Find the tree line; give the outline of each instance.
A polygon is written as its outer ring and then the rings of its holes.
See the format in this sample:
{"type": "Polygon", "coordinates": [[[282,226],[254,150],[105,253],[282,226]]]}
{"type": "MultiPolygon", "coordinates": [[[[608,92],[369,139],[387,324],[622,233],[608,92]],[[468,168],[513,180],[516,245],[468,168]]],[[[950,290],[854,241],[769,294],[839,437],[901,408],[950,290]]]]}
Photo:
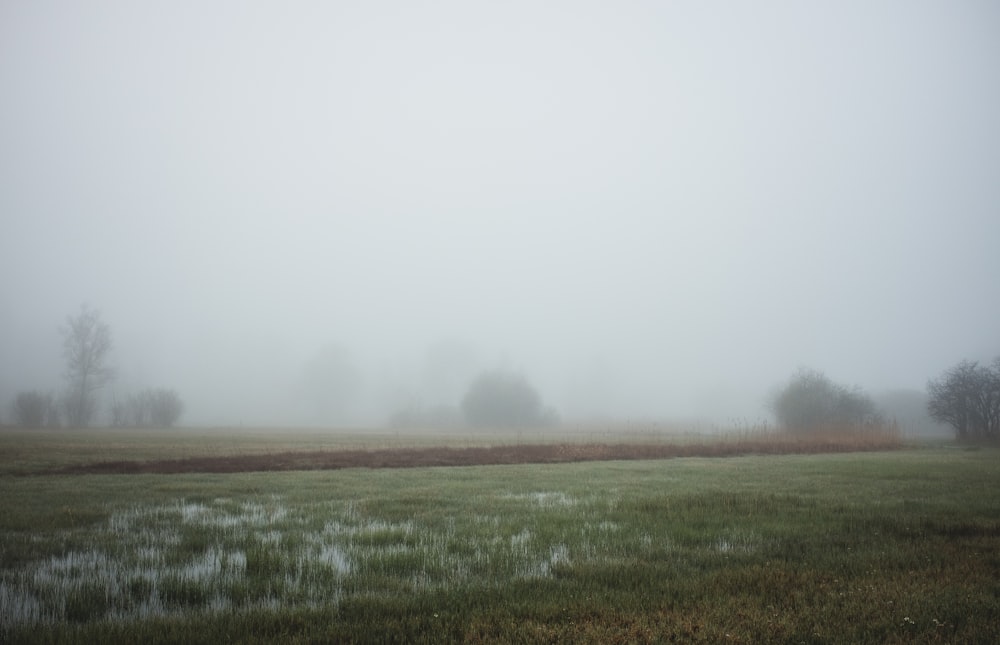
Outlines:
{"type": "MultiPolygon", "coordinates": [[[[115,371],[108,363],[113,344],[110,327],[96,311],[85,306],[61,327],[66,387],[60,397],[37,391],[19,392],[12,403],[15,424],[24,427],[87,427],[96,421],[98,408],[98,393],[114,379],[115,371]]],[[[442,406],[429,410],[409,409],[397,412],[390,421],[395,425],[460,425],[485,428],[526,428],[558,424],[558,413],[544,404],[541,396],[523,374],[504,370],[486,370],[473,379],[457,408],[442,406]]],[[[821,372],[801,368],[769,399],[769,407],[781,427],[788,432],[809,433],[882,427],[889,424],[870,395],[860,388],[836,384],[821,372]]],[[[927,384],[927,412],[932,419],[950,426],[959,440],[1000,440],[1000,356],[987,366],[965,359],[927,384]]],[[[172,427],[180,418],[185,407],[176,391],[165,388],[149,388],[120,398],[114,396],[109,407],[109,423],[119,427],[172,427]]]]}

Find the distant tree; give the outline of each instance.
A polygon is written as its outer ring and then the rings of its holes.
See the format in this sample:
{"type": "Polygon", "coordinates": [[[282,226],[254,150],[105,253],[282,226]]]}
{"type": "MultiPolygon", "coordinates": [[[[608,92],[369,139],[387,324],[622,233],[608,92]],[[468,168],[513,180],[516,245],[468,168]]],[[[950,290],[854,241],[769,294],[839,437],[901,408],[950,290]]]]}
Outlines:
{"type": "Polygon", "coordinates": [[[780,425],[789,431],[804,432],[860,427],[881,421],[873,400],[859,388],[849,388],[834,383],[821,372],[801,368],[791,378],[788,384],[773,397],[770,407],[780,425]]]}
{"type": "Polygon", "coordinates": [[[66,421],[69,426],[82,427],[88,426],[95,416],[97,405],[95,393],[113,378],[113,371],[106,363],[112,347],[110,327],[101,319],[99,312],[84,306],[78,315],[67,317],[66,325],[62,328],[64,356],[67,364],[66,378],[69,384],[65,402],[66,421]]]}
{"type": "Polygon", "coordinates": [[[37,428],[42,427],[45,417],[45,401],[40,392],[20,392],[15,399],[13,408],[15,425],[26,428],[37,428]]]}
{"type": "Polygon", "coordinates": [[[461,403],[462,412],[470,425],[481,427],[523,427],[549,425],[556,421],[556,416],[553,410],[544,408],[539,394],[523,375],[501,370],[483,372],[473,381],[461,403]]]}
{"type": "Polygon", "coordinates": [[[169,428],[175,425],[182,415],[184,407],[179,395],[173,390],[161,389],[149,391],[150,421],[152,426],[169,428]]]}
{"type": "Polygon", "coordinates": [[[928,381],[928,411],[931,417],[951,426],[959,440],[984,439],[1000,439],[1000,358],[996,358],[990,366],[982,366],[975,362],[964,360],[944,373],[940,379],[928,381]]]}
{"type": "Polygon", "coordinates": [[[150,409],[148,391],[131,394],[120,400],[114,395],[110,409],[112,425],[118,427],[146,427],[150,425],[150,409]]]}
{"type": "Polygon", "coordinates": [[[16,397],[13,405],[14,421],[17,426],[28,428],[57,427],[59,423],[59,413],[52,394],[35,391],[20,392],[16,397]]]}
{"type": "Polygon", "coordinates": [[[120,401],[116,398],[113,402],[111,408],[111,424],[120,427],[160,427],[169,428],[176,424],[183,411],[183,404],[178,394],[174,390],[161,389],[147,389],[131,395],[120,401]]]}

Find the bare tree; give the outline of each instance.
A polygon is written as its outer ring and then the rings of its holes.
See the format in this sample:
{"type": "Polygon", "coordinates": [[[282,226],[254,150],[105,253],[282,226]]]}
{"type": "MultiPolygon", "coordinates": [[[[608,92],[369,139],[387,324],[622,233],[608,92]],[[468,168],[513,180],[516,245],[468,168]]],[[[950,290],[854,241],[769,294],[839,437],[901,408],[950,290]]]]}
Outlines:
{"type": "Polygon", "coordinates": [[[96,392],[113,378],[113,370],[106,364],[112,345],[110,328],[101,318],[99,312],[84,305],[76,316],[68,316],[66,325],[61,328],[64,355],[67,366],[65,376],[68,382],[68,389],[65,405],[67,426],[86,427],[93,419],[97,410],[96,392]]]}
{"type": "Polygon", "coordinates": [[[965,360],[945,372],[942,378],[928,382],[928,411],[932,418],[950,425],[955,431],[957,439],[1000,439],[1000,358],[996,358],[990,367],[982,366],[975,362],[965,360]]]}

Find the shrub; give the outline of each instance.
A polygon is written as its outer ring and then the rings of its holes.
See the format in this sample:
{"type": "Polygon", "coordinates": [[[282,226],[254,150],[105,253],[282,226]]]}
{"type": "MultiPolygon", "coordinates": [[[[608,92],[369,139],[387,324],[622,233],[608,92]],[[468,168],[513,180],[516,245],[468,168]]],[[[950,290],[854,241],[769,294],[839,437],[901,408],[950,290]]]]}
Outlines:
{"type": "Polygon", "coordinates": [[[820,372],[800,368],[792,377],[787,385],[775,395],[771,403],[771,408],[779,424],[789,431],[810,432],[845,428],[857,428],[881,423],[881,418],[871,397],[859,388],[849,388],[834,383],[820,372]]]}
{"type": "Polygon", "coordinates": [[[547,425],[555,423],[557,419],[554,411],[544,407],[540,395],[523,375],[502,370],[495,370],[482,373],[473,382],[462,400],[461,407],[467,422],[471,425],[481,427],[521,427],[547,425]]]}

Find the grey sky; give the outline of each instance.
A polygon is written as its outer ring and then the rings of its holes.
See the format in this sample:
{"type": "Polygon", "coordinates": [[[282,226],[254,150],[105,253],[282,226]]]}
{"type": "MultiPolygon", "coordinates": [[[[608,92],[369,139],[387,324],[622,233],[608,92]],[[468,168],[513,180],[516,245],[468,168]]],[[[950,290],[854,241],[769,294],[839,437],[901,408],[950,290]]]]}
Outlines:
{"type": "Polygon", "coordinates": [[[350,357],[360,375],[353,421],[375,420],[407,398],[433,404],[456,393],[458,375],[499,364],[523,370],[563,415],[760,417],[760,398],[801,364],[867,388],[916,387],[960,359],[1000,355],[1000,5],[993,1],[759,2],[1,2],[0,10],[0,397],[7,402],[19,389],[60,387],[58,324],[84,302],[100,309],[114,332],[119,391],[150,385],[176,387],[188,404],[187,423],[305,422],[296,385],[323,352],[350,357]],[[443,342],[461,367],[428,383],[443,342]]]}

